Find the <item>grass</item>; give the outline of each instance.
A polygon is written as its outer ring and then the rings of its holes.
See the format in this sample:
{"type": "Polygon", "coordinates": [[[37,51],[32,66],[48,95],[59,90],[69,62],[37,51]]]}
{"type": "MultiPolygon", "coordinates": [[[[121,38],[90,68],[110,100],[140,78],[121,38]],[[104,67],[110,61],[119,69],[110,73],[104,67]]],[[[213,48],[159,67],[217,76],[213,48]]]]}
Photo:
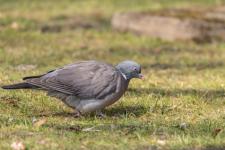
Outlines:
{"type": "Polygon", "coordinates": [[[70,0],[58,1],[44,1],[12,0],[6,1],[0,0],[0,85],[18,82],[25,76],[41,74],[49,70],[75,61],[93,59],[102,60],[114,64],[125,59],[135,60],[143,66],[143,73],[146,77],[145,81],[133,80],[126,94],[115,104],[103,111],[108,116],[103,119],[96,118],[93,114],[80,118],[74,118],[71,109],[63,105],[60,101],[46,96],[44,92],[24,90],[12,91],[0,90],[0,149],[11,149],[11,144],[16,141],[22,142],[27,149],[194,149],[225,149],[225,100],[224,96],[225,84],[225,42],[199,44],[188,42],[169,42],[151,38],[136,36],[132,34],[115,32],[110,27],[110,18],[114,12],[127,11],[152,10],[165,8],[204,7],[223,4],[225,1],[219,0],[175,0],[171,1],[165,0],[145,0],[141,2],[137,0],[74,1],[70,0]],[[35,126],[32,120],[43,120],[47,119],[43,125],[35,126]],[[74,19],[78,20],[75,26],[70,26],[70,21],[74,19]],[[93,23],[98,25],[89,27],[84,25],[93,23]],[[41,31],[47,27],[46,33],[41,31]]]}

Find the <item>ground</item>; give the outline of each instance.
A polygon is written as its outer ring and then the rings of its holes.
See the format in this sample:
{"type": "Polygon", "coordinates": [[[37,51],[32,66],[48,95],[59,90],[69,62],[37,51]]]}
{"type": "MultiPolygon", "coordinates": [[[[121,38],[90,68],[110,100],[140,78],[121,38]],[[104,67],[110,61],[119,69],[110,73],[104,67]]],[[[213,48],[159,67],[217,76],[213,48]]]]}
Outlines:
{"type": "Polygon", "coordinates": [[[119,33],[110,28],[110,19],[114,12],[149,10],[168,8],[207,7],[225,3],[223,0],[145,0],[141,1],[135,0],[88,0],[84,1],[72,0],[57,1],[51,0],[45,1],[35,0],[31,1],[27,0],[18,1],[14,0],[0,0],[0,85],[20,82],[22,77],[32,75],[37,75],[75,61],[94,59],[114,64],[126,59],[135,60],[143,66],[144,81],[138,80],[132,80],[127,93],[116,103],[103,111],[108,117],[101,119],[92,114],[79,118],[74,118],[71,110],[56,99],[48,97],[44,92],[26,90],[10,91],[0,90],[0,149],[10,149],[14,142],[19,142],[27,149],[160,149],[225,149],[225,69],[225,43],[220,42],[208,43],[200,43],[179,41],[175,42],[169,42],[157,39],[126,33],[119,33]]]}

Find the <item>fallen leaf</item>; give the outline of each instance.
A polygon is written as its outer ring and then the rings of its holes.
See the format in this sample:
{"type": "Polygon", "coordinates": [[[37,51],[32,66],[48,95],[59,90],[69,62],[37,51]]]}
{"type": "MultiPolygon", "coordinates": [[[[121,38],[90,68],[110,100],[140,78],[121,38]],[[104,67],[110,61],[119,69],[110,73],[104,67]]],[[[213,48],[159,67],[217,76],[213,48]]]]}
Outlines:
{"type": "Polygon", "coordinates": [[[221,128],[217,128],[213,130],[212,135],[214,138],[223,130],[221,128]]]}
{"type": "Polygon", "coordinates": [[[16,141],[17,142],[13,142],[11,145],[11,148],[14,150],[25,150],[25,147],[23,143],[22,142],[16,141]]]}
{"type": "Polygon", "coordinates": [[[89,127],[91,128],[86,128],[82,129],[82,131],[87,132],[97,132],[101,130],[99,130],[93,129],[96,127],[89,127]]]}
{"type": "Polygon", "coordinates": [[[17,22],[13,22],[10,27],[13,29],[17,30],[19,28],[19,24],[17,22]]]}
{"type": "Polygon", "coordinates": [[[33,125],[33,126],[38,127],[39,127],[46,123],[47,120],[44,118],[42,119],[40,119],[34,122],[33,125]]]}
{"type": "Polygon", "coordinates": [[[4,14],[0,12],[0,18],[4,18],[6,16],[4,14]]]}

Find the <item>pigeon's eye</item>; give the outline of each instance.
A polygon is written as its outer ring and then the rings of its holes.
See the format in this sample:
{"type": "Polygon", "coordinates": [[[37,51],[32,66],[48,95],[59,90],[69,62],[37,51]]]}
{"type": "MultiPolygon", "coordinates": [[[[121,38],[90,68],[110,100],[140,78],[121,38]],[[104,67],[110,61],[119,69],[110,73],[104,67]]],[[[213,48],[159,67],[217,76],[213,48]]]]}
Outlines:
{"type": "Polygon", "coordinates": [[[137,68],[135,67],[132,69],[135,71],[137,71],[137,68]]]}

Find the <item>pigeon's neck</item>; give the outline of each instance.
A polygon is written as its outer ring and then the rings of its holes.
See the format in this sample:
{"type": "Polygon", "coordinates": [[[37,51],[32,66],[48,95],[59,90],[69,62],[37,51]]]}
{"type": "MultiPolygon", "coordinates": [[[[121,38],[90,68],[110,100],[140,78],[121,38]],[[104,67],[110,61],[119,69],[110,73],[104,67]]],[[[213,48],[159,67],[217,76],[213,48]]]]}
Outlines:
{"type": "Polygon", "coordinates": [[[120,71],[121,74],[125,80],[128,80],[125,74],[120,71]]]}
{"type": "Polygon", "coordinates": [[[127,81],[131,80],[125,75],[127,74],[123,73],[119,67],[116,67],[117,69],[121,74],[126,81],[127,81]]]}

